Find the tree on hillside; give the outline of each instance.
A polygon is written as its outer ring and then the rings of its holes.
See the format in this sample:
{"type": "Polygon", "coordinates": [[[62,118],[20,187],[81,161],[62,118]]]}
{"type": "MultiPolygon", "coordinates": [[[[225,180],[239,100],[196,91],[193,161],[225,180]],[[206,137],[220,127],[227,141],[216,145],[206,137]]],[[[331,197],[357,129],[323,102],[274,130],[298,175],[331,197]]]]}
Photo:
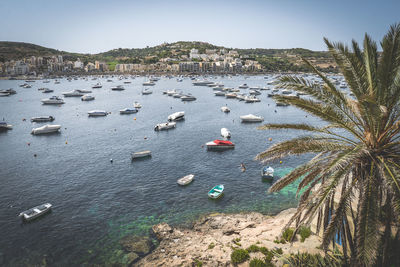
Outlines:
{"type": "Polygon", "coordinates": [[[400,211],[400,82],[400,23],[391,26],[381,42],[382,52],[378,54],[377,45],[366,33],[362,50],[353,39],[351,47],[324,39],[329,51],[344,77],[353,96],[352,98],[336,88],[332,81],[310,64],[307,60],[303,60],[324,83],[318,84],[299,77],[287,76],[280,79],[280,87],[306,93],[309,97],[299,98],[287,96],[278,96],[277,100],[284,101],[326,121],[328,125],[323,127],[304,124],[269,124],[259,127],[263,129],[289,129],[305,131],[311,134],[275,144],[257,155],[257,159],[266,162],[288,156],[312,153],[314,157],[274,183],[269,192],[276,192],[299,179],[298,194],[301,190],[297,211],[288,224],[296,223],[297,229],[302,225],[311,223],[317,217],[317,232],[323,231],[323,246],[326,250],[339,236],[342,241],[344,255],[351,266],[399,266],[399,254],[396,250],[400,247],[399,215],[400,211]]]}

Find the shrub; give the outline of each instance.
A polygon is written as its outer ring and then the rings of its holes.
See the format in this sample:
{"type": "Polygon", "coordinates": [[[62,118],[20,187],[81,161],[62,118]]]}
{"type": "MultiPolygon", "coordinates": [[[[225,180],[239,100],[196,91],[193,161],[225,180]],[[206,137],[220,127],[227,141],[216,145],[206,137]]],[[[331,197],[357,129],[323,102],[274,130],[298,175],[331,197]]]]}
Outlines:
{"type": "Polygon", "coordinates": [[[243,249],[235,249],[231,254],[231,261],[233,264],[242,263],[248,260],[250,256],[248,251],[243,249]]]}
{"type": "Polygon", "coordinates": [[[291,241],[292,238],[294,233],[294,229],[290,228],[286,228],[282,234],[282,238],[287,242],[291,241]]]}
{"type": "Polygon", "coordinates": [[[274,255],[271,251],[269,251],[263,255],[265,255],[265,262],[267,263],[271,263],[272,259],[273,259],[274,255]]]}
{"type": "Polygon", "coordinates": [[[306,238],[307,238],[311,235],[311,231],[309,227],[303,226],[301,226],[299,230],[299,233],[301,237],[301,242],[304,242],[306,238]]]}
{"type": "Polygon", "coordinates": [[[203,263],[200,261],[196,259],[195,259],[194,263],[196,267],[202,267],[203,263]]]}
{"type": "Polygon", "coordinates": [[[284,261],[291,266],[308,266],[323,267],[328,266],[333,267],[346,266],[346,264],[341,253],[335,254],[335,256],[332,256],[328,254],[327,253],[325,258],[319,254],[310,254],[306,252],[304,253],[291,254],[285,257],[284,261]]]}
{"type": "Polygon", "coordinates": [[[213,242],[209,244],[208,249],[212,249],[216,246],[215,245],[213,242]]]}
{"type": "Polygon", "coordinates": [[[256,245],[252,245],[246,249],[249,253],[256,252],[258,252],[260,248],[256,245]]]}
{"type": "Polygon", "coordinates": [[[264,255],[268,255],[266,254],[270,251],[265,247],[259,247],[259,252],[263,253],[264,255]]]}
{"type": "Polygon", "coordinates": [[[283,254],[283,252],[282,248],[275,248],[273,251],[278,254],[281,255],[283,254]]]}
{"type": "Polygon", "coordinates": [[[264,261],[260,259],[255,258],[251,260],[250,263],[250,267],[267,267],[267,265],[264,261]]]}

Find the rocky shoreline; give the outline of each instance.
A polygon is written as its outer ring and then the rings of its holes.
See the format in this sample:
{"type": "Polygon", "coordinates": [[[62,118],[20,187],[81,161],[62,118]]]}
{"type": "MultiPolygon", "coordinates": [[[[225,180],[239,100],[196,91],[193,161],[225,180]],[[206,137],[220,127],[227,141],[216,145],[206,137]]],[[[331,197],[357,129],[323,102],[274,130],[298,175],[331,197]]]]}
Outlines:
{"type": "MultiPolygon", "coordinates": [[[[176,227],[172,227],[165,223],[155,225],[151,228],[161,244],[151,252],[154,246],[149,239],[130,236],[124,238],[120,242],[125,251],[126,262],[132,266],[233,266],[230,256],[233,250],[241,248],[245,249],[253,245],[270,249],[281,248],[284,254],[307,252],[314,254],[323,252],[318,248],[321,243],[321,238],[313,234],[303,242],[299,242],[299,238],[292,243],[278,244],[273,241],[281,236],[282,230],[296,209],[287,209],[274,216],[267,216],[256,212],[233,214],[210,214],[196,221],[191,229],[176,227]]],[[[250,253],[250,258],[262,258],[261,252],[250,253]]],[[[274,258],[275,266],[280,266],[284,263],[278,258],[274,258]]],[[[239,264],[239,266],[249,266],[249,261],[239,264]]]]}

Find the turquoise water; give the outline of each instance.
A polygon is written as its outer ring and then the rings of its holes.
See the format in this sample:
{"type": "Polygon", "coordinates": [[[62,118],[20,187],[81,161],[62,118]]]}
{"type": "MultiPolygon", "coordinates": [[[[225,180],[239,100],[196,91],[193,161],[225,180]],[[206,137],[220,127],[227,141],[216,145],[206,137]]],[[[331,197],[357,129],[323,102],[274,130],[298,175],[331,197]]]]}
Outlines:
{"type": "MultiPolygon", "coordinates": [[[[188,225],[199,216],[214,212],[229,212],[257,211],[267,214],[275,214],[284,209],[296,206],[295,186],[291,185],[278,193],[267,194],[270,183],[262,181],[260,172],[263,165],[254,159],[257,153],[277,142],[298,136],[299,132],[285,131],[261,131],[256,128],[259,124],[241,124],[238,116],[250,113],[265,116],[265,122],[283,122],[287,123],[304,122],[315,124],[317,120],[292,107],[276,107],[272,99],[266,97],[267,91],[263,91],[260,103],[249,104],[221,97],[215,97],[211,88],[192,86],[190,78],[178,83],[175,79],[162,78],[152,89],[154,93],[150,95],[141,95],[143,76],[125,85],[126,90],[121,92],[111,91],[111,87],[122,83],[115,78],[111,84],[104,79],[99,80],[104,86],[100,89],[92,89],[96,100],[84,103],[78,98],[66,98],[63,106],[42,106],[39,99],[49,96],[38,91],[38,87],[49,87],[55,90],[54,95],[75,89],[88,89],[98,81],[74,80],[70,82],[62,78],[61,84],[34,82],[29,90],[17,86],[24,81],[0,81],[0,89],[15,88],[19,94],[0,98],[0,116],[15,126],[12,131],[0,133],[0,199],[0,222],[3,232],[0,242],[0,264],[8,266],[45,263],[60,266],[119,262],[121,258],[118,240],[128,234],[147,235],[152,225],[164,221],[173,225],[188,225]],[[61,133],[47,136],[31,136],[30,130],[41,125],[29,122],[30,116],[53,115],[56,119],[53,124],[62,124],[61,133]],[[219,138],[221,127],[226,127],[231,131],[235,149],[223,152],[210,152],[205,149],[204,143],[219,138]],[[17,216],[21,211],[46,202],[53,203],[53,212],[31,223],[22,223],[17,216]],[[177,128],[166,132],[154,132],[154,125],[165,121],[168,115],[177,111],[186,111],[186,120],[177,123],[177,128]],[[188,103],[163,95],[162,90],[180,89],[197,97],[196,101],[188,103]],[[216,184],[225,184],[224,196],[217,201],[208,199],[207,192],[216,184]],[[150,150],[154,153],[150,159],[130,162],[130,152],[150,150]],[[118,111],[126,107],[131,107],[134,101],[138,101],[144,106],[137,114],[121,116],[118,111]],[[191,173],[195,174],[195,181],[186,187],[177,186],[176,179],[191,173]],[[87,110],[102,109],[112,112],[107,117],[87,118],[87,110]],[[227,104],[232,110],[227,114],[220,111],[220,107],[227,104]],[[240,165],[243,161],[247,167],[246,172],[241,172],[240,165]]],[[[267,80],[260,76],[245,77],[239,76],[214,79],[232,88],[246,82],[251,86],[265,86],[267,80]]],[[[275,168],[275,180],[303,162],[308,157],[297,157],[270,164],[275,168]]]]}

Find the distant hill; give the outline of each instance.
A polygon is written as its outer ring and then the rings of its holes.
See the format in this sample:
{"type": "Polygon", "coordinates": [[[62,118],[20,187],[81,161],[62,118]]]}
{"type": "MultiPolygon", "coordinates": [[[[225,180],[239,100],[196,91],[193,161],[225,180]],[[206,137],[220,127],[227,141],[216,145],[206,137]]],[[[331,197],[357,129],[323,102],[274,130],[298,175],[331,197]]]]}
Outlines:
{"type": "Polygon", "coordinates": [[[16,42],[0,41],[0,61],[2,62],[11,60],[20,59],[31,56],[45,56],[60,55],[68,54],[67,52],[61,51],[54,49],[48,48],[30,43],[16,42]]]}

